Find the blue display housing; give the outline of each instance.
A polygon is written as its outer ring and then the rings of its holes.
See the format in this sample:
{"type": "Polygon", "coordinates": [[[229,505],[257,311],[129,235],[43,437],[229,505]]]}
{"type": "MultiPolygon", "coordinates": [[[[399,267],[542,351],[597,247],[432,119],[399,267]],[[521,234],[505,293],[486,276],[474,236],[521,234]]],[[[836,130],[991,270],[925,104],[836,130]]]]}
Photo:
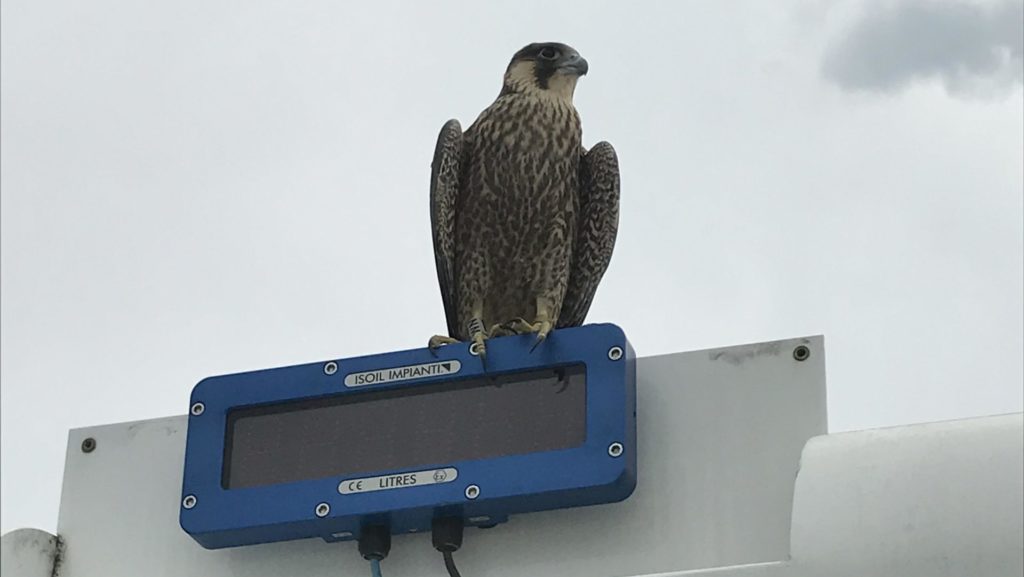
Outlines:
{"type": "Polygon", "coordinates": [[[332,371],[328,361],[206,378],[194,387],[191,398],[180,515],[180,526],[203,547],[210,549],[313,537],[334,541],[357,539],[366,524],[386,524],[394,534],[429,530],[435,516],[461,516],[469,526],[489,526],[505,521],[512,514],[621,501],[633,492],[637,480],[635,355],[622,330],[611,323],[556,330],[531,353],[532,334],[487,340],[487,368],[465,343],[442,346],[435,356],[426,348],[337,360],[332,371]],[[389,469],[355,475],[362,478],[431,470],[457,470],[454,481],[343,495],[339,487],[354,475],[335,476],[239,488],[226,488],[225,461],[229,412],[296,401],[337,402],[340,396],[409,388],[524,371],[581,365],[585,367],[585,440],[572,448],[389,469]],[[459,361],[461,367],[456,374],[416,376],[374,384],[346,385],[346,377],[360,373],[439,362],[459,361]]]}

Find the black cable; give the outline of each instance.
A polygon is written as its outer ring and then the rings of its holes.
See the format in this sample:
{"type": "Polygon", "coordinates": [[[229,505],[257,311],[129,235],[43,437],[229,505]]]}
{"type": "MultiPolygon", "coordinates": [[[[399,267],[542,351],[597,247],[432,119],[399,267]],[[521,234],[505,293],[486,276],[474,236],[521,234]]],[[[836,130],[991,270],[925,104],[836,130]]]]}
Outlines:
{"type": "Polygon", "coordinates": [[[361,555],[371,563],[371,574],[375,577],[380,577],[380,561],[387,557],[390,551],[391,543],[390,528],[384,525],[369,525],[362,528],[358,543],[358,548],[361,555]]]}
{"type": "Polygon", "coordinates": [[[445,551],[443,554],[446,569],[450,577],[462,577],[455,565],[454,560],[452,556],[452,552],[445,551]]]}
{"type": "Polygon", "coordinates": [[[432,542],[436,550],[442,553],[446,569],[450,577],[462,577],[455,565],[452,553],[461,547],[463,539],[464,523],[462,517],[444,517],[434,519],[432,523],[432,542]]]}

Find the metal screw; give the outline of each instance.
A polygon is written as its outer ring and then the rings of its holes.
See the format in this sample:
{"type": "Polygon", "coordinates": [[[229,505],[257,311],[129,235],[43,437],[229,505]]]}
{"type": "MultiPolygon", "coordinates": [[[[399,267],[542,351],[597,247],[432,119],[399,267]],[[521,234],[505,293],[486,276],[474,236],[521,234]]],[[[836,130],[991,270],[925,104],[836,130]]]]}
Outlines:
{"type": "Polygon", "coordinates": [[[86,453],[90,453],[95,450],[97,444],[95,438],[89,437],[82,441],[81,446],[82,452],[86,453]]]}
{"type": "Polygon", "coordinates": [[[199,416],[203,414],[205,410],[205,405],[201,402],[196,402],[191,406],[190,411],[193,416],[199,416]]]}
{"type": "Polygon", "coordinates": [[[474,343],[470,345],[469,350],[470,354],[474,356],[479,356],[481,344],[479,343],[474,343]]]}
{"type": "Polygon", "coordinates": [[[315,511],[315,515],[321,518],[325,517],[329,514],[330,510],[330,505],[324,502],[321,502],[316,506],[315,511]]]}
{"type": "Polygon", "coordinates": [[[608,358],[613,361],[616,361],[622,358],[623,352],[622,348],[618,346],[614,346],[608,350],[608,358]]]}
{"type": "Polygon", "coordinates": [[[810,350],[807,346],[803,345],[798,345],[793,351],[793,356],[795,360],[800,361],[804,361],[809,358],[810,354],[810,350]]]}
{"type": "Polygon", "coordinates": [[[325,364],[323,369],[325,374],[332,375],[336,373],[338,369],[338,365],[335,361],[330,361],[325,364]]]}
{"type": "Polygon", "coordinates": [[[465,490],[465,495],[467,498],[472,500],[477,498],[480,493],[480,488],[476,485],[468,485],[465,490]]]}
{"type": "Polygon", "coordinates": [[[186,509],[191,509],[195,507],[197,503],[197,498],[193,495],[187,495],[182,502],[182,506],[186,509]]]}
{"type": "Polygon", "coordinates": [[[622,455],[624,448],[622,444],[618,442],[614,442],[608,446],[608,453],[611,457],[616,458],[622,455]]]}

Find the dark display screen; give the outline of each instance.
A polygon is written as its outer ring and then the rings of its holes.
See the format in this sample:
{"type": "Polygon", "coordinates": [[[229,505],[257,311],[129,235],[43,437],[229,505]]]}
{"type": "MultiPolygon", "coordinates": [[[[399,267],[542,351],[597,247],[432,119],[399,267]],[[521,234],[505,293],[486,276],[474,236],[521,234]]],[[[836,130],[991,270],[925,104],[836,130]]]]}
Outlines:
{"type": "Polygon", "coordinates": [[[354,475],[569,448],[583,445],[586,435],[586,373],[583,364],[566,367],[467,379],[381,391],[370,391],[316,399],[236,409],[228,412],[222,487],[229,489],[252,487],[337,476],[346,477],[354,475]]]}

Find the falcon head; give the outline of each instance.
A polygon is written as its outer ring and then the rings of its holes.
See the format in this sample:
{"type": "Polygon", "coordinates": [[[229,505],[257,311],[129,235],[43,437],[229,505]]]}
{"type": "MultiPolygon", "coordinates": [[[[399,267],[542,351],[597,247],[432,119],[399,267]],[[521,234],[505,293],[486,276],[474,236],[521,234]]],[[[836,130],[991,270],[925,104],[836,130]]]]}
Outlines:
{"type": "Polygon", "coordinates": [[[513,57],[507,68],[504,78],[503,93],[520,93],[571,101],[578,78],[588,73],[588,63],[576,50],[565,44],[550,42],[530,44],[518,51],[513,57]]]}

